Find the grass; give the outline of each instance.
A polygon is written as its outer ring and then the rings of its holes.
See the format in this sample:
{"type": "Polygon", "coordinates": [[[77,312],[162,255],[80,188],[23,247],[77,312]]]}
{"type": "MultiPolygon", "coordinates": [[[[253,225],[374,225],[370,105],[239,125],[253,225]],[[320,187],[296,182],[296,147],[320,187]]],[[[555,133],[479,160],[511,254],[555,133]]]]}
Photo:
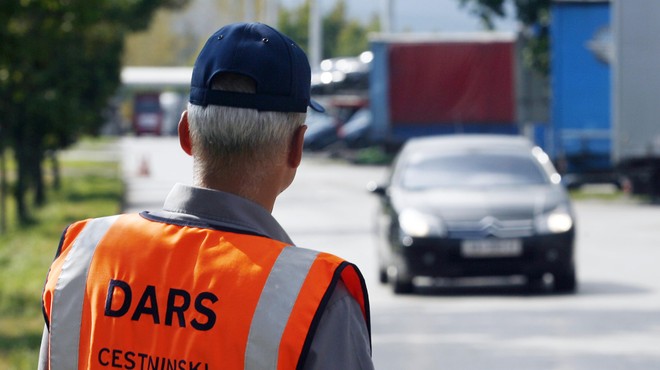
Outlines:
{"type": "Polygon", "coordinates": [[[387,165],[391,164],[395,154],[393,153],[388,153],[379,147],[368,147],[356,151],[350,160],[353,164],[368,165],[387,165]]]}
{"type": "MultiPolygon", "coordinates": [[[[56,251],[62,232],[67,225],[76,220],[116,213],[120,211],[123,189],[118,162],[100,162],[80,160],[68,160],[61,163],[62,185],[59,191],[49,190],[47,204],[33,211],[34,222],[27,226],[17,226],[10,217],[8,230],[0,236],[0,369],[15,370],[36,369],[42,330],[44,323],[41,308],[41,294],[46,274],[56,251]]],[[[109,143],[105,142],[85,141],[86,150],[103,147],[109,143]]],[[[8,216],[12,216],[13,204],[9,202],[8,216]]]]}
{"type": "Polygon", "coordinates": [[[607,184],[588,184],[576,189],[572,189],[569,191],[571,198],[576,201],[586,201],[593,200],[611,202],[631,201],[636,202],[645,201],[643,196],[629,194],[617,188],[613,185],[607,184]]]}

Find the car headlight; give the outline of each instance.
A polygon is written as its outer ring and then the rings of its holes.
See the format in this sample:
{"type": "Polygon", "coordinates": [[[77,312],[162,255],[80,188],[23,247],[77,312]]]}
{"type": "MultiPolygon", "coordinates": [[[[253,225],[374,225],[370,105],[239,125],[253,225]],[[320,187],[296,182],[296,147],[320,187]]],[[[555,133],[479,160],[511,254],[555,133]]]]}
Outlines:
{"type": "Polygon", "coordinates": [[[573,226],[573,216],[565,209],[559,208],[537,217],[536,224],[537,231],[541,233],[561,233],[569,231],[573,226]]]}
{"type": "Polygon", "coordinates": [[[399,215],[398,219],[401,230],[407,235],[413,237],[442,236],[446,236],[446,229],[442,221],[437,217],[412,209],[404,209],[399,215]]]}

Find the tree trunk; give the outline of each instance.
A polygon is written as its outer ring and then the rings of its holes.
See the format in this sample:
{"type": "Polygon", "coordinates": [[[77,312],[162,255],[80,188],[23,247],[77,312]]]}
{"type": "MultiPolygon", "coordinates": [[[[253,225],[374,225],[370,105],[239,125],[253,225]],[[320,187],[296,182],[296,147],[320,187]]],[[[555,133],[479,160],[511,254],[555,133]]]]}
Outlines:
{"type": "Polygon", "coordinates": [[[34,202],[36,206],[43,206],[46,202],[46,195],[45,186],[42,168],[43,156],[39,153],[43,153],[39,150],[36,150],[31,153],[30,164],[30,175],[32,179],[32,183],[34,184],[34,202]]]}
{"type": "Polygon", "coordinates": [[[40,135],[33,133],[24,137],[23,143],[16,147],[27,148],[24,152],[24,162],[18,164],[26,166],[23,170],[26,177],[28,187],[25,188],[33,191],[33,204],[38,207],[43,206],[46,202],[46,195],[42,167],[44,156],[44,151],[42,147],[40,135]]]}
{"type": "Polygon", "coordinates": [[[16,145],[15,151],[15,155],[17,166],[17,177],[14,192],[14,196],[16,204],[16,210],[19,223],[23,225],[28,223],[30,219],[26,200],[27,190],[29,186],[29,180],[30,178],[28,168],[29,170],[28,156],[26,152],[31,150],[22,145],[16,145]]]}
{"type": "Polygon", "coordinates": [[[6,213],[7,211],[6,206],[7,176],[4,145],[0,142],[0,234],[6,232],[7,228],[7,217],[6,213]]]}
{"type": "Polygon", "coordinates": [[[50,160],[51,166],[51,172],[53,180],[52,188],[58,191],[61,187],[60,168],[59,163],[57,152],[56,150],[51,150],[47,153],[50,160]]]}

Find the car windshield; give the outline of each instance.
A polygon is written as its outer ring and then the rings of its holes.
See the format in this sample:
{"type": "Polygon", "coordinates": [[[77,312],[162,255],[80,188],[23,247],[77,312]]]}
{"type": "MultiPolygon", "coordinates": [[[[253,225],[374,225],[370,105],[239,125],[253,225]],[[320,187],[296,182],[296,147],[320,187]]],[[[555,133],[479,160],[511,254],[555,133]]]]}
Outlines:
{"type": "Polygon", "coordinates": [[[402,177],[402,186],[407,189],[416,190],[440,187],[494,187],[544,184],[548,182],[547,178],[540,167],[531,156],[497,153],[464,153],[414,159],[407,164],[402,177]]]}

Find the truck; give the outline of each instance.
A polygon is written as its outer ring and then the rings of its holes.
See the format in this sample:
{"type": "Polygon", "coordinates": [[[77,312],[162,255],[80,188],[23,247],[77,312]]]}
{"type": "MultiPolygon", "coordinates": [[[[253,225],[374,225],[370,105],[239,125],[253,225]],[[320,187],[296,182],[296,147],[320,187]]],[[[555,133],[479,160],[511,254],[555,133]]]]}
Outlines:
{"type": "Polygon", "coordinates": [[[550,118],[543,135],[539,135],[536,141],[554,161],[568,187],[577,187],[586,183],[611,183],[618,184],[618,176],[614,170],[611,154],[612,150],[611,129],[611,77],[612,47],[610,21],[611,15],[609,1],[573,1],[554,1],[551,8],[550,41],[551,68],[550,77],[550,118]]]}
{"type": "Polygon", "coordinates": [[[139,136],[147,134],[160,135],[163,125],[163,110],[160,101],[161,92],[155,91],[153,92],[136,92],[133,99],[133,108],[132,121],[133,129],[136,135],[139,136]]]}
{"type": "Polygon", "coordinates": [[[597,0],[554,0],[551,9],[551,74],[551,115],[543,139],[537,140],[557,165],[568,187],[576,187],[586,183],[603,182],[613,183],[635,194],[643,194],[658,198],[660,194],[660,105],[656,100],[660,93],[660,75],[655,70],[660,63],[660,42],[656,39],[660,26],[654,20],[660,13],[660,0],[631,0],[619,1],[597,0]]]}
{"type": "Polygon", "coordinates": [[[612,78],[613,88],[612,162],[619,174],[627,181],[633,193],[646,194],[656,200],[660,197],[660,100],[660,74],[658,70],[660,63],[660,24],[656,21],[660,13],[660,0],[620,0],[613,2],[613,30],[615,49],[612,78]]]}
{"type": "Polygon", "coordinates": [[[471,33],[400,34],[377,34],[370,37],[370,49],[373,54],[369,78],[369,103],[373,118],[369,141],[384,144],[386,148],[394,150],[411,137],[434,134],[469,133],[494,133],[513,134],[519,132],[516,104],[516,34],[503,32],[475,32],[471,33]]]}

